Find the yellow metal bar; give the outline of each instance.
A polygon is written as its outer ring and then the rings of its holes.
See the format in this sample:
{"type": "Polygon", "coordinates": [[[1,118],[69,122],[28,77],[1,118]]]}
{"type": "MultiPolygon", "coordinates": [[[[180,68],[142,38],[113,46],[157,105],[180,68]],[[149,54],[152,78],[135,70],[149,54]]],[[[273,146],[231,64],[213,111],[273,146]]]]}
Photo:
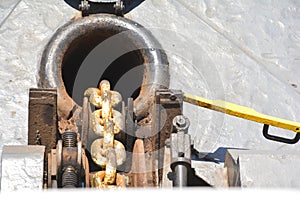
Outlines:
{"type": "Polygon", "coordinates": [[[253,121],[260,123],[269,125],[289,130],[294,131],[298,133],[300,133],[300,123],[287,120],[278,118],[260,113],[251,108],[246,107],[227,102],[220,100],[211,100],[199,97],[199,96],[184,93],[184,101],[202,107],[217,111],[224,113],[241,118],[253,121]]]}

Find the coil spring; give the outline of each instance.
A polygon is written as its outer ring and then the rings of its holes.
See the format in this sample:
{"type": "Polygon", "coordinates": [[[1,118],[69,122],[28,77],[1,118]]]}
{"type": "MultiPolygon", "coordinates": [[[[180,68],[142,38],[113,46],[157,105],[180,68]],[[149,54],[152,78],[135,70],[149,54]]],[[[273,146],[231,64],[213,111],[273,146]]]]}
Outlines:
{"type": "Polygon", "coordinates": [[[72,131],[67,131],[62,134],[63,143],[63,147],[76,147],[77,145],[77,133],[76,133],[72,131]]]}
{"type": "Polygon", "coordinates": [[[62,187],[65,188],[73,188],[77,187],[78,183],[78,176],[74,167],[70,166],[68,166],[64,171],[62,175],[62,187]]]}

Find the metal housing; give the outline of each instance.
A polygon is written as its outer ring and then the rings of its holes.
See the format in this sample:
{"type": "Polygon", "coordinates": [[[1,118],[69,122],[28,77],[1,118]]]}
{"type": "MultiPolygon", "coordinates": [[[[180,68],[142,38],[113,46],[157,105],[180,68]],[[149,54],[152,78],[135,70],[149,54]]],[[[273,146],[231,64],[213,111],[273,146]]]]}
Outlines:
{"type": "MultiPolygon", "coordinates": [[[[43,53],[39,74],[40,78],[39,83],[39,87],[46,88],[57,88],[58,92],[58,118],[67,119],[73,110],[82,108],[70,96],[66,90],[62,72],[66,60],[71,59],[75,59],[72,62],[82,63],[89,52],[106,39],[117,34],[124,33],[126,38],[125,42],[131,46],[130,48],[138,51],[138,56],[143,62],[144,69],[142,85],[139,95],[134,101],[134,108],[137,118],[140,119],[147,116],[151,105],[154,101],[154,90],[161,88],[168,88],[169,84],[169,69],[167,57],[165,53],[162,49],[159,43],[149,31],[134,21],[121,17],[109,14],[97,14],[73,20],[67,23],[57,30],[47,45],[43,53]]],[[[76,76],[76,69],[75,71],[73,75],[76,76]]]]}

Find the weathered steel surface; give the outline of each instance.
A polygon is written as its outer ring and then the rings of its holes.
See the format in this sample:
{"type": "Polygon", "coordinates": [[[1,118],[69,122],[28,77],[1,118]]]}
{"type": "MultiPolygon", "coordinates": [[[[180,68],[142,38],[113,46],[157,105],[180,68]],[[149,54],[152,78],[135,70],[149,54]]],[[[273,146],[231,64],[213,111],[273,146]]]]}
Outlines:
{"type": "Polygon", "coordinates": [[[28,110],[29,108],[28,132],[28,145],[42,145],[46,146],[46,153],[50,153],[52,148],[53,150],[56,145],[58,129],[57,128],[57,111],[56,113],[57,105],[57,94],[56,89],[39,89],[31,88],[29,94],[29,105],[28,110]]]}
{"type": "Polygon", "coordinates": [[[152,115],[153,119],[152,120],[152,128],[151,135],[145,139],[145,144],[146,152],[152,152],[152,156],[151,154],[153,169],[158,170],[158,177],[155,178],[156,174],[153,174],[154,185],[161,184],[162,178],[164,158],[164,152],[165,142],[167,138],[169,138],[172,131],[173,124],[172,123],[174,117],[182,114],[183,97],[183,93],[178,90],[174,90],[163,89],[155,91],[155,104],[154,109],[152,115]]]}

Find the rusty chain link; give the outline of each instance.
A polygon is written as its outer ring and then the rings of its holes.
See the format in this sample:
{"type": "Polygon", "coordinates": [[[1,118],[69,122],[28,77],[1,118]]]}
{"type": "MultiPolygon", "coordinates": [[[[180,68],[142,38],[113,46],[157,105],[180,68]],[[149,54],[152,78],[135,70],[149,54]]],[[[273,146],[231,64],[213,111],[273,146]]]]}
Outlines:
{"type": "Polygon", "coordinates": [[[117,171],[117,167],[123,164],[126,158],[126,154],[124,145],[120,142],[114,139],[114,134],[118,134],[123,127],[122,114],[112,108],[122,101],[121,95],[117,92],[110,90],[110,84],[106,79],[100,82],[99,88],[90,88],[86,90],[84,95],[88,97],[91,104],[100,109],[93,112],[91,116],[91,121],[92,127],[94,132],[102,138],[94,140],[91,146],[91,153],[93,161],[98,165],[106,170],[94,174],[92,180],[92,186],[99,188],[105,188],[110,187],[116,184],[117,171]]]}

